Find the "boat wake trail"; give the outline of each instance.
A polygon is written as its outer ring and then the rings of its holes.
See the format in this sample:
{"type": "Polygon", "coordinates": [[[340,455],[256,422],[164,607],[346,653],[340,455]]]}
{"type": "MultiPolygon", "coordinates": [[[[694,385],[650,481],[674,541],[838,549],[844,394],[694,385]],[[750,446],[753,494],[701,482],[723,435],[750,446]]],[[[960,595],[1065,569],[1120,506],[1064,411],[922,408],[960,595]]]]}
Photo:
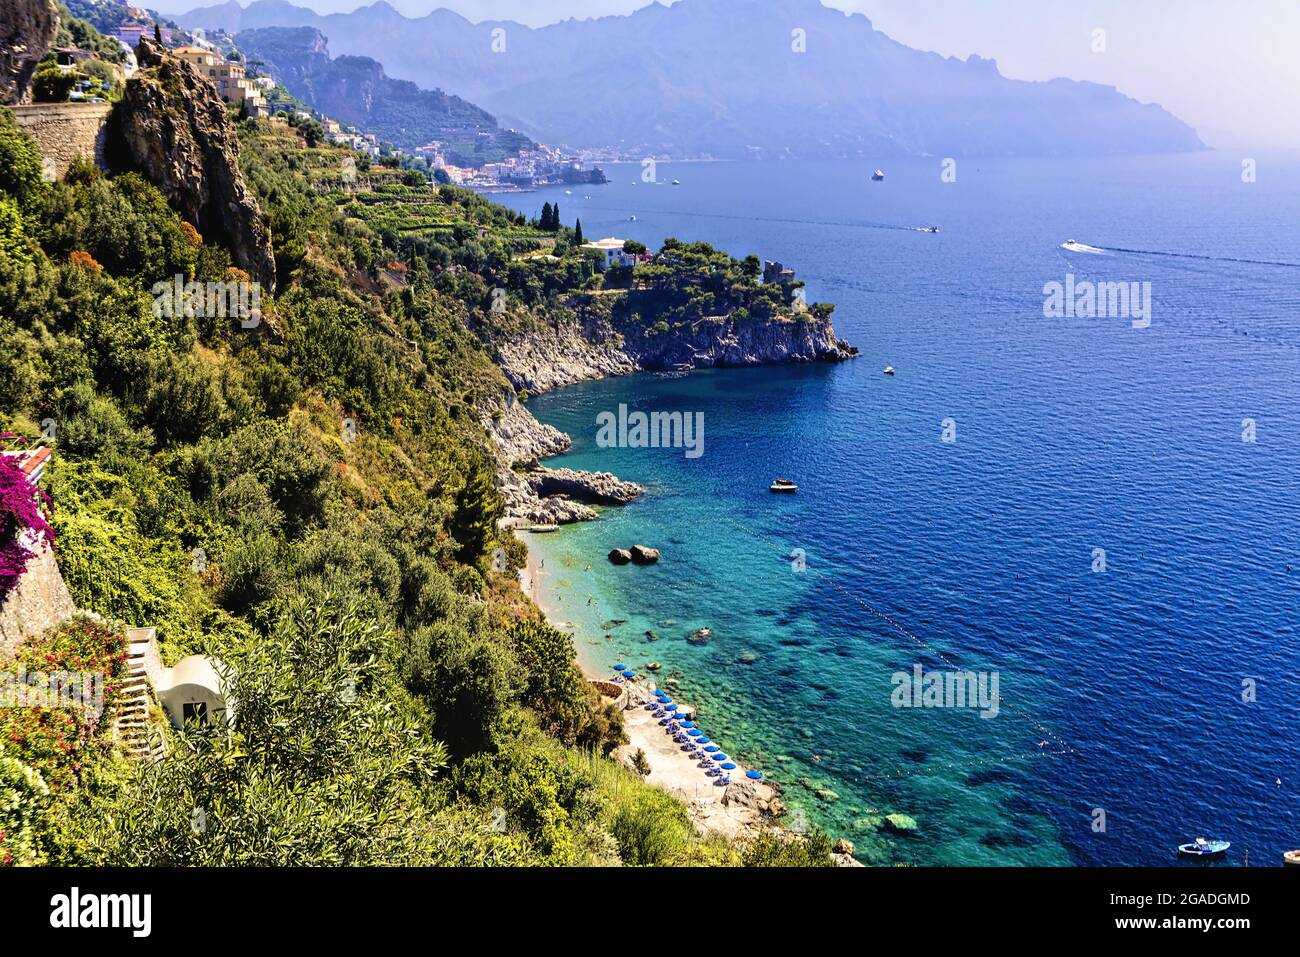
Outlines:
{"type": "Polygon", "coordinates": [[[1300,263],[1292,262],[1177,252],[1135,249],[1122,247],[1095,247],[1070,240],[1061,244],[1061,249],[1077,252],[1083,252],[1096,254],[1115,253],[1207,261],[1269,266],[1300,269],[1300,263]]]}
{"type": "Polygon", "coordinates": [[[1061,244],[1059,248],[1072,252],[1085,253],[1099,255],[1105,254],[1106,250],[1102,248],[1089,245],[1072,240],[1068,240],[1061,244]]]}

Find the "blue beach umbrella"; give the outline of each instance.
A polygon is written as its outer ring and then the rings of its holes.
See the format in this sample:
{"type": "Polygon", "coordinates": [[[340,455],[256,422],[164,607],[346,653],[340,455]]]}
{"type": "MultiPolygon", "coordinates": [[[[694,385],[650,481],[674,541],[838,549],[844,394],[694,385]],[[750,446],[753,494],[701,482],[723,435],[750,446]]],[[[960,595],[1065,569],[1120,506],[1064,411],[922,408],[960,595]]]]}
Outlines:
{"type": "Polygon", "coordinates": [[[711,752],[718,752],[721,750],[717,745],[711,744],[704,748],[705,751],[711,752]]]}
{"type": "Polygon", "coordinates": [[[755,780],[761,780],[763,776],[762,773],[756,770],[750,770],[746,772],[746,777],[755,780]]]}
{"type": "Polygon", "coordinates": [[[701,745],[705,745],[709,744],[711,739],[705,736],[701,736],[696,740],[696,744],[701,745]]]}
{"type": "Polygon", "coordinates": [[[682,722],[682,726],[685,728],[693,728],[695,724],[691,721],[687,720],[682,722]]]}
{"type": "Polygon", "coordinates": [[[696,728],[690,728],[687,732],[687,734],[693,737],[702,737],[703,733],[700,729],[696,728]]]}
{"type": "Polygon", "coordinates": [[[632,679],[636,677],[636,673],[629,669],[624,672],[624,676],[628,679],[632,679]]]}
{"type": "Polygon", "coordinates": [[[723,753],[719,752],[712,756],[712,759],[717,762],[722,762],[728,760],[728,756],[723,753]]]}
{"type": "Polygon", "coordinates": [[[725,770],[731,770],[736,768],[735,764],[729,761],[728,761],[721,764],[720,767],[725,770]]]}
{"type": "Polygon", "coordinates": [[[623,671],[627,666],[623,663],[618,663],[613,666],[615,671],[623,671]]]}
{"type": "Polygon", "coordinates": [[[678,709],[678,705],[674,704],[668,704],[664,707],[666,711],[675,711],[678,709]]]}

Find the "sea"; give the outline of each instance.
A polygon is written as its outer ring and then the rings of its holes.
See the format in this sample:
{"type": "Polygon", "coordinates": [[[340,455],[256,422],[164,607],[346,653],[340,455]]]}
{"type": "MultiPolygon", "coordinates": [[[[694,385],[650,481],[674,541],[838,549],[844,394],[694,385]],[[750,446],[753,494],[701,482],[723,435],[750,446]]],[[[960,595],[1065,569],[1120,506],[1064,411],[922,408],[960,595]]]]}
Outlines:
{"type": "Polygon", "coordinates": [[[851,840],[863,863],[930,865],[1173,865],[1177,845],[1203,835],[1233,842],[1223,866],[1276,866],[1300,836],[1300,154],[1207,152],[1168,156],[1029,159],[890,160],[881,182],[870,179],[875,163],[849,161],[621,164],[606,168],[610,183],[501,195],[498,200],[534,216],[549,201],[589,239],[698,240],[794,268],[810,302],[833,302],[835,330],[862,353],[849,362],[622,377],[578,384],[528,399],[533,414],[573,436],[573,450],[547,464],[612,472],[645,485],[646,495],[593,521],[527,537],[543,561],[544,600],[592,668],[624,664],[700,709],[704,731],[734,757],[777,783],[796,823],[851,840]],[[600,415],[635,411],[703,415],[699,450],[618,446],[598,441],[600,415]],[[606,552],[640,543],[663,551],[656,566],[611,565],[606,552]],[[774,477],[796,481],[798,494],[771,494],[774,477]]]}

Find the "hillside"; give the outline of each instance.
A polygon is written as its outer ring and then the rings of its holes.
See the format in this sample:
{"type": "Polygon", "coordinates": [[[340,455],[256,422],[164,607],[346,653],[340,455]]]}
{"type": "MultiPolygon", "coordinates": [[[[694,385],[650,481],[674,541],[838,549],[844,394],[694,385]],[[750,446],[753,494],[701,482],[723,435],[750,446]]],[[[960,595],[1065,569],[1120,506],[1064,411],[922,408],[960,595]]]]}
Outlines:
{"type": "Polygon", "coordinates": [[[377,58],[393,76],[454,91],[492,111],[510,125],[573,146],[618,146],[625,151],[682,156],[846,156],[873,159],[893,155],[1064,155],[1171,152],[1203,149],[1195,131],[1157,105],[1138,103],[1110,87],[1067,80],[1024,82],[1003,78],[994,62],[973,56],[965,61],[914,50],[875,30],[867,17],[826,8],[816,0],[683,0],[668,7],[655,3],[626,16],[566,21],[537,29],[491,21],[475,24],[445,9],[410,20],[383,2],[327,17],[280,0],[259,0],[243,10],[235,3],[195,10],[176,18],[184,25],[244,29],[267,26],[313,26],[324,33],[337,53],[377,58]]]}
{"type": "MultiPolygon", "coordinates": [[[[581,336],[589,319],[611,323],[621,335],[669,344],[704,313],[728,312],[737,326],[832,337],[826,305],[795,317],[790,290],[758,285],[753,266],[699,244],[668,243],[652,263],[600,276],[565,226],[543,227],[463,189],[440,187],[337,146],[314,146],[283,118],[235,121],[195,72],[146,40],[135,50],[142,70],[126,84],[112,150],[133,167],[111,175],[81,162],[60,182],[44,182],[38,148],[0,108],[0,431],[33,437],[54,421],[46,483],[54,555],[76,607],[95,614],[27,638],[10,663],[108,674],[107,714],[123,701],[125,627],[155,627],[167,663],[198,652],[220,662],[235,711],[231,726],[157,727],[169,744],[158,764],[132,764],[100,716],[41,707],[0,709],[0,863],[81,865],[400,865],[829,864],[831,843],[821,835],[786,843],[764,829],[742,844],[700,833],[681,803],[605,756],[623,740],[621,713],[576,669],[572,638],[547,624],[518,588],[525,547],[498,523],[506,509],[501,477],[527,448],[501,444],[504,423],[537,429],[499,363],[543,328],[581,336]],[[167,304],[174,283],[249,284],[236,258],[265,239],[273,261],[256,312],[213,312],[191,297],[167,304]],[[239,202],[227,219],[243,236],[196,229],[213,191],[239,202]],[[176,147],[143,142],[165,123],[176,147]]],[[[46,534],[31,492],[3,497],[4,587],[22,574],[9,560],[24,528],[46,534]]],[[[5,464],[6,493],[24,480],[5,464]]]]}
{"type": "Polygon", "coordinates": [[[364,130],[398,146],[411,149],[435,140],[446,144],[444,151],[455,165],[476,166],[502,159],[534,144],[524,135],[501,129],[492,115],[459,97],[436,90],[422,90],[412,82],[388,78],[381,63],[364,56],[343,56],[331,60],[326,37],[312,27],[245,29],[235,36],[237,45],[250,62],[265,69],[292,93],[316,110],[364,130]]]}

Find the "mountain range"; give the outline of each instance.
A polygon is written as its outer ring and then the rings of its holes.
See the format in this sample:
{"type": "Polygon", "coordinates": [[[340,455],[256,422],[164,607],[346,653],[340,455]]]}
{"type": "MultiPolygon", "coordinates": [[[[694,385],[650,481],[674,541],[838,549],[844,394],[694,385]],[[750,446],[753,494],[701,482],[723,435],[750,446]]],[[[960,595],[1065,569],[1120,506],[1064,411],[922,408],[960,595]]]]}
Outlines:
{"type": "Polygon", "coordinates": [[[411,20],[383,1],[343,14],[321,15],[283,0],[260,0],[245,8],[233,1],[176,16],[181,26],[239,30],[271,26],[312,26],[324,33],[337,53],[375,58],[394,76],[456,92],[539,139],[577,147],[618,147],[627,154],[739,157],[1057,155],[1178,152],[1205,148],[1194,130],[1158,105],[1141,103],[1108,86],[1065,79],[1036,83],[1002,77],[995,62],[974,55],[964,60],[911,49],[876,30],[868,18],[824,7],[818,0],[681,0],[670,7],[655,3],[629,15],[567,21],[534,29],[509,21],[472,22],[444,8],[411,20]]]}
{"type": "Polygon", "coordinates": [[[495,117],[473,104],[441,90],[423,90],[411,81],[390,78],[379,61],[366,56],[342,56],[331,59],[327,38],[314,26],[248,28],[236,34],[236,43],[251,64],[261,66],[295,96],[325,114],[369,132],[400,147],[413,148],[437,139],[444,144],[444,151],[456,165],[477,166],[516,153],[520,147],[532,145],[525,135],[499,128],[495,117]]]}

